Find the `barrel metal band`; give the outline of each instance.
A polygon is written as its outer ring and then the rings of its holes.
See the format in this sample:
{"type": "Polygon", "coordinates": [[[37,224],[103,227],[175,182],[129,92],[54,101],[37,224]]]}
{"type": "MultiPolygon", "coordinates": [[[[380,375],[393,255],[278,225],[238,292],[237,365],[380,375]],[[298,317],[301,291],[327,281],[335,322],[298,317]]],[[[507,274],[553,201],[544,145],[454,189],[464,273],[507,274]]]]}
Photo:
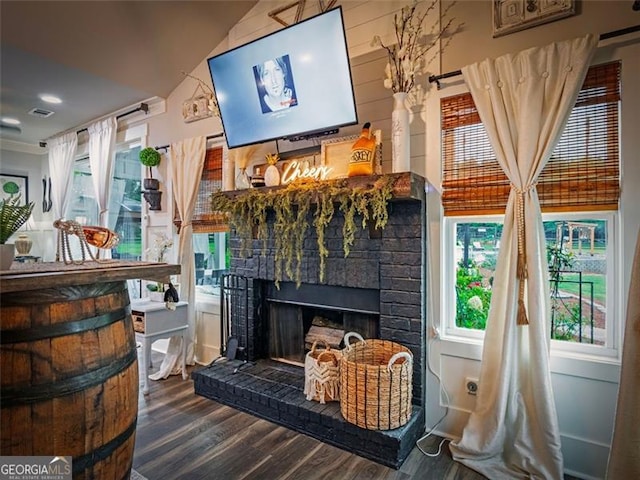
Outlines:
{"type": "Polygon", "coordinates": [[[107,283],[98,283],[87,285],[82,285],[66,286],[46,288],[39,290],[37,295],[33,295],[32,291],[21,292],[17,295],[15,292],[11,295],[3,296],[2,301],[2,306],[47,305],[56,302],[67,302],[88,299],[114,294],[121,294],[126,293],[128,298],[127,282],[109,282],[107,283]]]}
{"type": "Polygon", "coordinates": [[[46,326],[16,330],[4,330],[0,339],[0,344],[4,345],[25,342],[30,342],[80,333],[105,327],[121,320],[126,319],[129,309],[125,308],[120,308],[98,316],[84,319],[46,326]]]}
{"type": "Polygon", "coordinates": [[[48,383],[40,385],[24,386],[8,386],[2,388],[2,395],[1,402],[3,408],[35,403],[79,392],[101,384],[106,380],[119,374],[127,368],[137,360],[137,353],[135,348],[131,348],[127,355],[111,362],[107,365],[67,379],[58,380],[54,383],[48,383]]]}
{"type": "Polygon", "coordinates": [[[72,471],[74,477],[81,473],[85,470],[92,467],[97,463],[106,459],[133,435],[135,434],[137,421],[137,417],[135,417],[130,425],[126,429],[111,440],[95,449],[93,451],[78,457],[73,457],[72,466],[73,464],[72,471]]]}

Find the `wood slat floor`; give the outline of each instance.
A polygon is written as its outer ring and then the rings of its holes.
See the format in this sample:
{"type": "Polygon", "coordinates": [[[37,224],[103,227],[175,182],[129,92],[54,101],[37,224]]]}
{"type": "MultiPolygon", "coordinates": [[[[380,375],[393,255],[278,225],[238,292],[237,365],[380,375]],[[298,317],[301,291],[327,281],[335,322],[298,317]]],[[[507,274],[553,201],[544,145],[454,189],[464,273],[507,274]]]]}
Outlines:
{"type": "MultiPolygon", "coordinates": [[[[138,424],[133,466],[141,474],[152,480],[210,480],[214,479],[237,480],[245,479],[268,480],[325,480],[368,479],[403,480],[416,479],[479,480],[485,477],[452,460],[446,442],[441,455],[433,458],[423,455],[416,446],[399,470],[392,469],[326,444],[312,438],[194,394],[193,380],[182,380],[182,376],[172,376],[162,381],[150,381],[150,393],[145,396],[140,392],[138,424]]],[[[420,444],[427,452],[436,451],[441,438],[429,437],[420,444]]],[[[163,356],[153,352],[154,367],[160,364],[163,356]]]]}

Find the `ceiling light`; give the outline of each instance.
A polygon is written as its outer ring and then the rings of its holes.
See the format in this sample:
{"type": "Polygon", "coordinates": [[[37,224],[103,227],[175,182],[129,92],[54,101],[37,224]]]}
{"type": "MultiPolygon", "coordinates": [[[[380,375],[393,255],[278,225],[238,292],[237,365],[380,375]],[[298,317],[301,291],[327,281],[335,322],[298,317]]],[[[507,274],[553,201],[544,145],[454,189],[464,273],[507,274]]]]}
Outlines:
{"type": "Polygon", "coordinates": [[[10,117],[3,117],[2,120],[3,123],[11,125],[18,125],[22,123],[17,119],[10,117]]]}
{"type": "Polygon", "coordinates": [[[62,100],[58,97],[53,95],[47,94],[42,94],[38,96],[42,101],[53,104],[58,104],[62,103],[62,100]]]}

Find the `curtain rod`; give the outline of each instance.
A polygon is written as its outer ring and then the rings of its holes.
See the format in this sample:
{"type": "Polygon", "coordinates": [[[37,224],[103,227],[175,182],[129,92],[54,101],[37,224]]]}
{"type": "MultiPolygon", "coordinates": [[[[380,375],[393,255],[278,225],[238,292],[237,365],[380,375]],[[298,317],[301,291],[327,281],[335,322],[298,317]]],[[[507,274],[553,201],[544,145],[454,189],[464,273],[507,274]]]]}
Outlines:
{"type": "MultiPolygon", "coordinates": [[[[137,112],[142,110],[146,114],[148,114],[149,110],[148,104],[143,102],[140,106],[134,109],[116,116],[116,120],[129,115],[137,112]]],[[[41,148],[45,148],[47,146],[47,142],[42,141],[38,143],[41,148]]],[[[76,134],[80,134],[80,133],[88,131],[88,128],[85,127],[77,131],[76,134]]]]}
{"type": "MultiPolygon", "coordinates": [[[[601,34],[599,37],[600,41],[639,31],[640,31],[640,25],[636,25],[614,31],[601,34]]],[[[439,75],[430,75],[428,79],[429,83],[436,83],[438,91],[442,88],[439,80],[445,79],[461,75],[463,71],[459,70],[454,71],[439,75]]]]}
{"type": "MultiPolygon", "coordinates": [[[[209,134],[206,138],[206,140],[209,140],[222,137],[223,135],[224,137],[224,132],[210,135],[209,134]]],[[[162,146],[157,146],[153,148],[156,150],[163,150],[161,149],[168,150],[170,147],[170,145],[164,145],[162,146]]]]}
{"type": "MultiPolygon", "coordinates": [[[[141,103],[140,106],[134,109],[116,116],[116,120],[119,120],[121,118],[137,112],[142,111],[146,114],[148,114],[149,110],[148,104],[144,103],[141,103]]],[[[76,132],[78,134],[88,131],[87,127],[81,129],[76,132]]]]}

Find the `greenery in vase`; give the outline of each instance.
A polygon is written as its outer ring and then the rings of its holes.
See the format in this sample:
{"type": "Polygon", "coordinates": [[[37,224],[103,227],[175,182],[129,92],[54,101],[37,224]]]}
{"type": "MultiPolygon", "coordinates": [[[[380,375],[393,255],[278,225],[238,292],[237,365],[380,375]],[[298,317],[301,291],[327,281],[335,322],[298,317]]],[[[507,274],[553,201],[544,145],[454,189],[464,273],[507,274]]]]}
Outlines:
{"type": "Polygon", "coordinates": [[[25,224],[31,215],[34,207],[34,201],[23,205],[19,205],[21,196],[12,196],[8,198],[0,200],[0,244],[5,244],[8,239],[23,225],[25,224]]]}
{"type": "Polygon", "coordinates": [[[292,183],[283,188],[265,191],[252,189],[233,198],[223,192],[214,193],[211,198],[212,211],[228,212],[230,222],[241,242],[240,255],[245,256],[250,252],[255,231],[255,238],[262,241],[262,256],[267,255],[268,229],[267,210],[273,210],[273,227],[276,286],[283,280],[285,274],[299,286],[301,282],[301,268],[309,213],[313,218],[312,223],[316,233],[320,262],[319,281],[324,281],[325,261],[329,253],[325,243],[325,231],[334,216],[337,206],[344,216],[343,233],[343,247],[345,258],[349,255],[357,228],[356,217],[361,216],[360,226],[364,228],[372,221],[376,229],[385,228],[388,218],[387,203],[392,198],[393,178],[381,177],[371,187],[348,187],[345,180],[301,183],[292,183]]]}

